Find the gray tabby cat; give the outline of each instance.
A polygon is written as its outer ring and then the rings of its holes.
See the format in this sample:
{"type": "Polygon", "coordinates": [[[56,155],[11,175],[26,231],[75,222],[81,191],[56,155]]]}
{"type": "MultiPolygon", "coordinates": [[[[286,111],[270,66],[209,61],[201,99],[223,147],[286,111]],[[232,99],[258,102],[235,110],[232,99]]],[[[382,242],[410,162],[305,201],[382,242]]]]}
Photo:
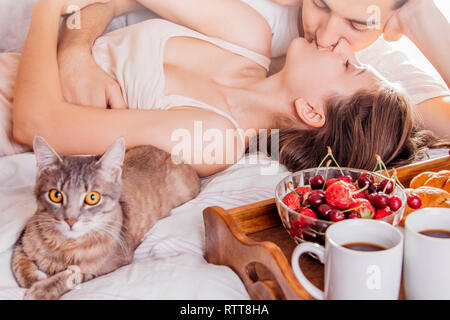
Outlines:
{"type": "Polygon", "coordinates": [[[200,192],[200,180],[194,169],[186,164],[174,164],[169,154],[152,146],[142,146],[133,148],[125,152],[125,142],[123,138],[118,139],[103,156],[66,156],[58,153],[50,147],[42,137],[36,136],[34,140],[34,147],[38,172],[34,191],[37,203],[37,211],[28,222],[25,229],[15,245],[12,260],[12,271],[19,285],[28,289],[25,295],[25,299],[57,299],[80,283],[113,271],[132,262],[134,251],[142,241],[145,234],[157,221],[169,215],[170,210],[194,198],[200,192]]]}

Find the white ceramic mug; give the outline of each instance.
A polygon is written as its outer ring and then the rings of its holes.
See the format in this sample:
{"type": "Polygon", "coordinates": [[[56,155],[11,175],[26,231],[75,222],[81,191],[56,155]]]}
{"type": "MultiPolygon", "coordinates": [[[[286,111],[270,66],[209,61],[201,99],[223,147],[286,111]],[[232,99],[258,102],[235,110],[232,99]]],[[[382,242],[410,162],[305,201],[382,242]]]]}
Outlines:
{"type": "Polygon", "coordinates": [[[420,232],[428,230],[445,230],[450,231],[450,208],[425,208],[412,213],[405,219],[405,240],[404,263],[404,284],[405,294],[407,299],[450,299],[450,238],[435,238],[421,234],[420,232]]]}
{"type": "Polygon", "coordinates": [[[374,299],[394,300],[398,298],[401,281],[403,246],[403,237],[400,231],[391,225],[381,221],[362,219],[351,219],[332,224],[327,230],[325,235],[326,241],[325,248],[315,243],[306,242],[297,246],[292,255],[292,264],[293,270],[299,281],[308,292],[316,299],[326,299],[337,300],[350,299],[354,300],[359,299],[367,300],[374,299]],[[325,266],[325,291],[321,290],[312,284],[304,275],[299,265],[299,257],[305,253],[314,253],[325,266]],[[347,248],[342,246],[350,243],[369,243],[383,247],[386,250],[374,251],[359,251],[347,248]]]}

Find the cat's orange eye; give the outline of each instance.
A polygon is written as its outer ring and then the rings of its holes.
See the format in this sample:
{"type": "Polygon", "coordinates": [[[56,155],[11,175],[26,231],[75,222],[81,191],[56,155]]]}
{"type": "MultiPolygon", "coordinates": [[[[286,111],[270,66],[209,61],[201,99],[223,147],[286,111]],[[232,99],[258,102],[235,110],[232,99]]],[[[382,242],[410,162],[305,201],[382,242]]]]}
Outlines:
{"type": "Polygon", "coordinates": [[[85,197],[85,203],[89,205],[95,205],[100,201],[101,197],[99,193],[94,191],[87,193],[85,197]]]}
{"type": "Polygon", "coordinates": [[[55,189],[51,189],[49,192],[49,198],[52,202],[57,203],[61,203],[63,199],[62,193],[59,191],[55,189]]]}

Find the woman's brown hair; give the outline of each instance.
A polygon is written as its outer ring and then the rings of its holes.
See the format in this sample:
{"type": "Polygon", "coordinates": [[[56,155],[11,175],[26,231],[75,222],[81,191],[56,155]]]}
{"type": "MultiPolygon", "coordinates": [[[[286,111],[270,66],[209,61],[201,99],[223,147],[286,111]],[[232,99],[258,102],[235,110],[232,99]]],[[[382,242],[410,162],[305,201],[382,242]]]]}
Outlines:
{"type": "MultiPolygon", "coordinates": [[[[375,167],[377,153],[388,167],[394,167],[401,166],[426,157],[427,148],[449,147],[450,143],[439,140],[431,131],[421,129],[420,121],[414,113],[409,98],[400,90],[386,83],[375,92],[361,91],[348,98],[331,98],[326,105],[326,123],[322,128],[302,129],[298,127],[298,121],[281,117],[278,122],[279,161],[291,171],[295,171],[318,166],[321,160],[327,153],[327,146],[330,146],[336,159],[341,166],[371,170],[375,167]]],[[[272,138],[268,137],[268,150],[272,150],[270,145],[272,138]]]]}

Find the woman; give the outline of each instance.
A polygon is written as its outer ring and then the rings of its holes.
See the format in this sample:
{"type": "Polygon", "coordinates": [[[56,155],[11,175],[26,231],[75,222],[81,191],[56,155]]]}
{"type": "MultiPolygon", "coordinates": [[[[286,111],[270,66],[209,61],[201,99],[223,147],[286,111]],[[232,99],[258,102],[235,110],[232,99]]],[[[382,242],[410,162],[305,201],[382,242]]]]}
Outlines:
{"type": "MultiPolygon", "coordinates": [[[[102,68],[118,80],[130,108],[160,110],[107,110],[70,104],[64,101],[59,80],[56,52],[60,15],[68,4],[84,5],[106,1],[79,0],[63,1],[41,0],[35,5],[29,33],[21,58],[15,91],[13,117],[13,135],[18,142],[29,145],[37,133],[46,138],[58,151],[73,154],[102,153],[117,136],[125,137],[128,148],[149,143],[169,152],[177,146],[177,141],[173,141],[172,134],[180,128],[194,135],[199,119],[203,130],[216,129],[224,135],[227,130],[249,130],[287,128],[280,136],[281,160],[292,169],[316,166],[329,145],[343,165],[365,168],[373,167],[375,154],[379,154],[389,165],[418,156],[417,149],[430,142],[416,139],[424,135],[415,131],[415,124],[407,98],[368,69],[359,64],[347,43],[341,41],[332,51],[320,50],[300,38],[293,41],[288,51],[286,65],[281,72],[267,78],[270,53],[270,29],[256,12],[238,0],[209,0],[202,6],[208,10],[203,17],[194,17],[190,11],[206,0],[189,0],[180,5],[178,1],[138,1],[161,15],[203,32],[209,32],[209,36],[163,20],[150,21],[116,31],[99,40],[94,48],[94,56],[102,68]],[[225,28],[210,28],[210,21],[229,18],[236,15],[249,26],[237,33],[225,28]]],[[[206,176],[226,168],[230,163],[193,162],[188,153],[182,153],[183,159],[194,166],[200,176],[206,176]]],[[[225,144],[220,151],[236,160],[249,144],[250,137],[238,140],[236,144],[225,144]]],[[[190,144],[193,156],[203,156],[203,147],[209,145],[204,141],[194,139],[190,144]]]]}

